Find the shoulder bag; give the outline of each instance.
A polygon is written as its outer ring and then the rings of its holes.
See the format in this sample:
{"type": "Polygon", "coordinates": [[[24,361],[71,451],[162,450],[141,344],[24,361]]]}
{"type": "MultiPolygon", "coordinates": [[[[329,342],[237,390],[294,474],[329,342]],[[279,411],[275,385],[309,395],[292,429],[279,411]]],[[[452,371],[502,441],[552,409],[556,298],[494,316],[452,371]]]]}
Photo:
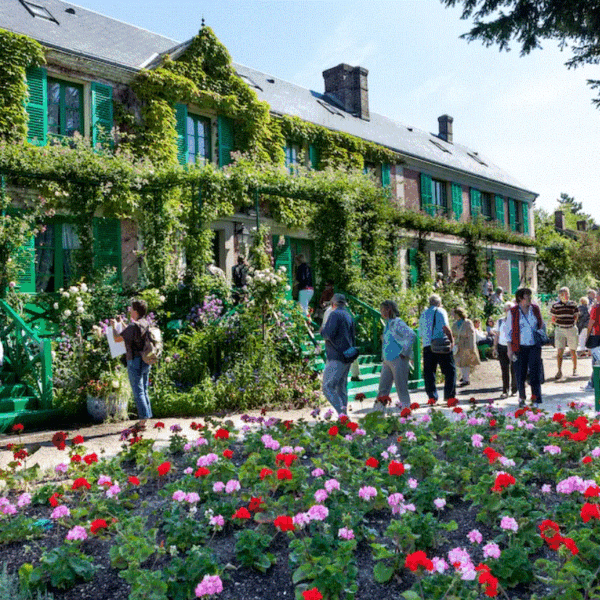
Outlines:
{"type": "MultiPolygon", "coordinates": [[[[443,336],[438,338],[434,338],[432,337],[430,347],[432,352],[436,354],[448,354],[452,352],[452,344],[449,337],[443,332],[443,336]]],[[[434,331],[438,311],[436,308],[434,316],[431,333],[432,336],[434,331]]]]}
{"type": "Polygon", "coordinates": [[[533,328],[528,318],[523,311],[521,307],[519,307],[528,325],[532,331],[535,344],[541,346],[548,344],[550,340],[549,339],[547,334],[545,324],[540,328],[533,328]]]}

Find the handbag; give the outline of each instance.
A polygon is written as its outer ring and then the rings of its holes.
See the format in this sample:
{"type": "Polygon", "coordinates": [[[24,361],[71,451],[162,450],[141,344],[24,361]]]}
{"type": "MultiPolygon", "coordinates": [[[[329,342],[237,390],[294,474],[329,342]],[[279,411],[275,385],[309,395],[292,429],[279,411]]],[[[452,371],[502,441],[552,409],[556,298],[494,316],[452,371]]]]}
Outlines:
{"type": "Polygon", "coordinates": [[[359,350],[356,346],[352,346],[342,352],[344,359],[344,363],[350,363],[354,362],[359,355],[359,350]]]}
{"type": "Polygon", "coordinates": [[[589,349],[593,349],[599,347],[600,345],[600,335],[595,335],[593,334],[588,336],[587,341],[586,339],[585,347],[589,349]]]}
{"type": "Polygon", "coordinates": [[[519,307],[529,326],[532,331],[535,345],[542,346],[548,344],[550,341],[547,334],[545,324],[540,328],[533,328],[528,318],[525,314],[520,307],[519,307]]]}
{"type": "MultiPolygon", "coordinates": [[[[449,337],[444,333],[442,337],[436,338],[432,338],[430,346],[432,352],[436,354],[448,354],[452,352],[452,344],[449,337]]],[[[431,333],[433,336],[433,333],[437,316],[437,308],[436,308],[433,321],[431,333]]]]}

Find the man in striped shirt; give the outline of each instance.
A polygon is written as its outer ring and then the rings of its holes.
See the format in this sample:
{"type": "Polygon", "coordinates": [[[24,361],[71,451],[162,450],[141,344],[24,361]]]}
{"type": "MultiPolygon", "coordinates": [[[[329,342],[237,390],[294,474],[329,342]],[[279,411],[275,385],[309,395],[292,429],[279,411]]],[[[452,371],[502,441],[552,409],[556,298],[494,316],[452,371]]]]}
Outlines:
{"type": "Polygon", "coordinates": [[[573,364],[573,376],[577,376],[577,353],[578,335],[576,323],[578,314],[578,308],[576,303],[569,300],[570,293],[568,287],[562,287],[558,291],[559,301],[553,304],[551,308],[552,321],[555,326],[555,337],[554,344],[557,349],[557,364],[558,370],[554,378],[558,380],[562,378],[562,364],[565,347],[568,347],[571,353],[573,364]]]}

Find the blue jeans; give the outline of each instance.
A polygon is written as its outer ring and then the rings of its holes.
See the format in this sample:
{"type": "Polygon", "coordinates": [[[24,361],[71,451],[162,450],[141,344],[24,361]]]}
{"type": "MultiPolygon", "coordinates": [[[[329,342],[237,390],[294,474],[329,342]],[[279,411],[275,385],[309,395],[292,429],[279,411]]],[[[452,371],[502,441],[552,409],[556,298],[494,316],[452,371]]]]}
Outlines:
{"type": "Polygon", "coordinates": [[[152,417],[152,411],[148,394],[148,389],[150,365],[146,363],[142,360],[141,356],[137,356],[132,360],[127,361],[127,367],[129,379],[138,413],[139,419],[147,419],[152,417]]]}
{"type": "Polygon", "coordinates": [[[532,395],[541,401],[542,397],[541,386],[541,371],[542,367],[541,350],[541,346],[536,345],[530,346],[525,346],[521,345],[517,354],[517,359],[515,362],[515,370],[519,395],[519,399],[525,399],[526,395],[525,386],[527,375],[529,375],[529,381],[532,395]]]}
{"type": "Polygon", "coordinates": [[[340,361],[332,360],[328,360],[323,373],[323,391],[327,399],[339,414],[347,414],[348,395],[347,390],[347,380],[351,365],[350,363],[344,363],[340,361]]]}
{"type": "Polygon", "coordinates": [[[453,353],[443,354],[432,353],[430,345],[423,348],[423,376],[425,388],[428,398],[438,399],[438,395],[436,387],[436,375],[438,364],[444,377],[444,400],[448,400],[456,396],[456,370],[453,353]]]}

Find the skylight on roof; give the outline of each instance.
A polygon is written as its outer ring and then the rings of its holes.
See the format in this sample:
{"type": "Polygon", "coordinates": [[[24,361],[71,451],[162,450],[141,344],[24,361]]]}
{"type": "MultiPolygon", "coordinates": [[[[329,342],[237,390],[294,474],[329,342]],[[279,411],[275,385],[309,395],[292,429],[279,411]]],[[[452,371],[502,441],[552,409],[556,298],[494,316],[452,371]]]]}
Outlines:
{"type": "Polygon", "coordinates": [[[429,141],[438,148],[444,152],[452,154],[451,153],[451,151],[443,146],[441,144],[436,141],[432,139],[429,140],[429,141]]]}
{"type": "Polygon", "coordinates": [[[244,79],[248,82],[250,86],[255,88],[261,91],[263,91],[263,89],[250,77],[248,75],[237,72],[237,74],[240,78],[244,79]]]}
{"type": "Polygon", "coordinates": [[[484,166],[488,166],[478,155],[476,152],[470,153],[472,152],[467,152],[468,156],[469,156],[474,160],[480,164],[484,166]]]}
{"type": "Polygon", "coordinates": [[[345,115],[330,104],[327,103],[319,99],[317,99],[317,103],[318,103],[323,106],[326,110],[332,114],[340,116],[345,119],[345,115]]]}
{"type": "Polygon", "coordinates": [[[35,17],[54,22],[58,24],[58,22],[53,16],[45,7],[29,2],[26,0],[20,0],[22,4],[28,11],[33,17],[35,17]]]}

